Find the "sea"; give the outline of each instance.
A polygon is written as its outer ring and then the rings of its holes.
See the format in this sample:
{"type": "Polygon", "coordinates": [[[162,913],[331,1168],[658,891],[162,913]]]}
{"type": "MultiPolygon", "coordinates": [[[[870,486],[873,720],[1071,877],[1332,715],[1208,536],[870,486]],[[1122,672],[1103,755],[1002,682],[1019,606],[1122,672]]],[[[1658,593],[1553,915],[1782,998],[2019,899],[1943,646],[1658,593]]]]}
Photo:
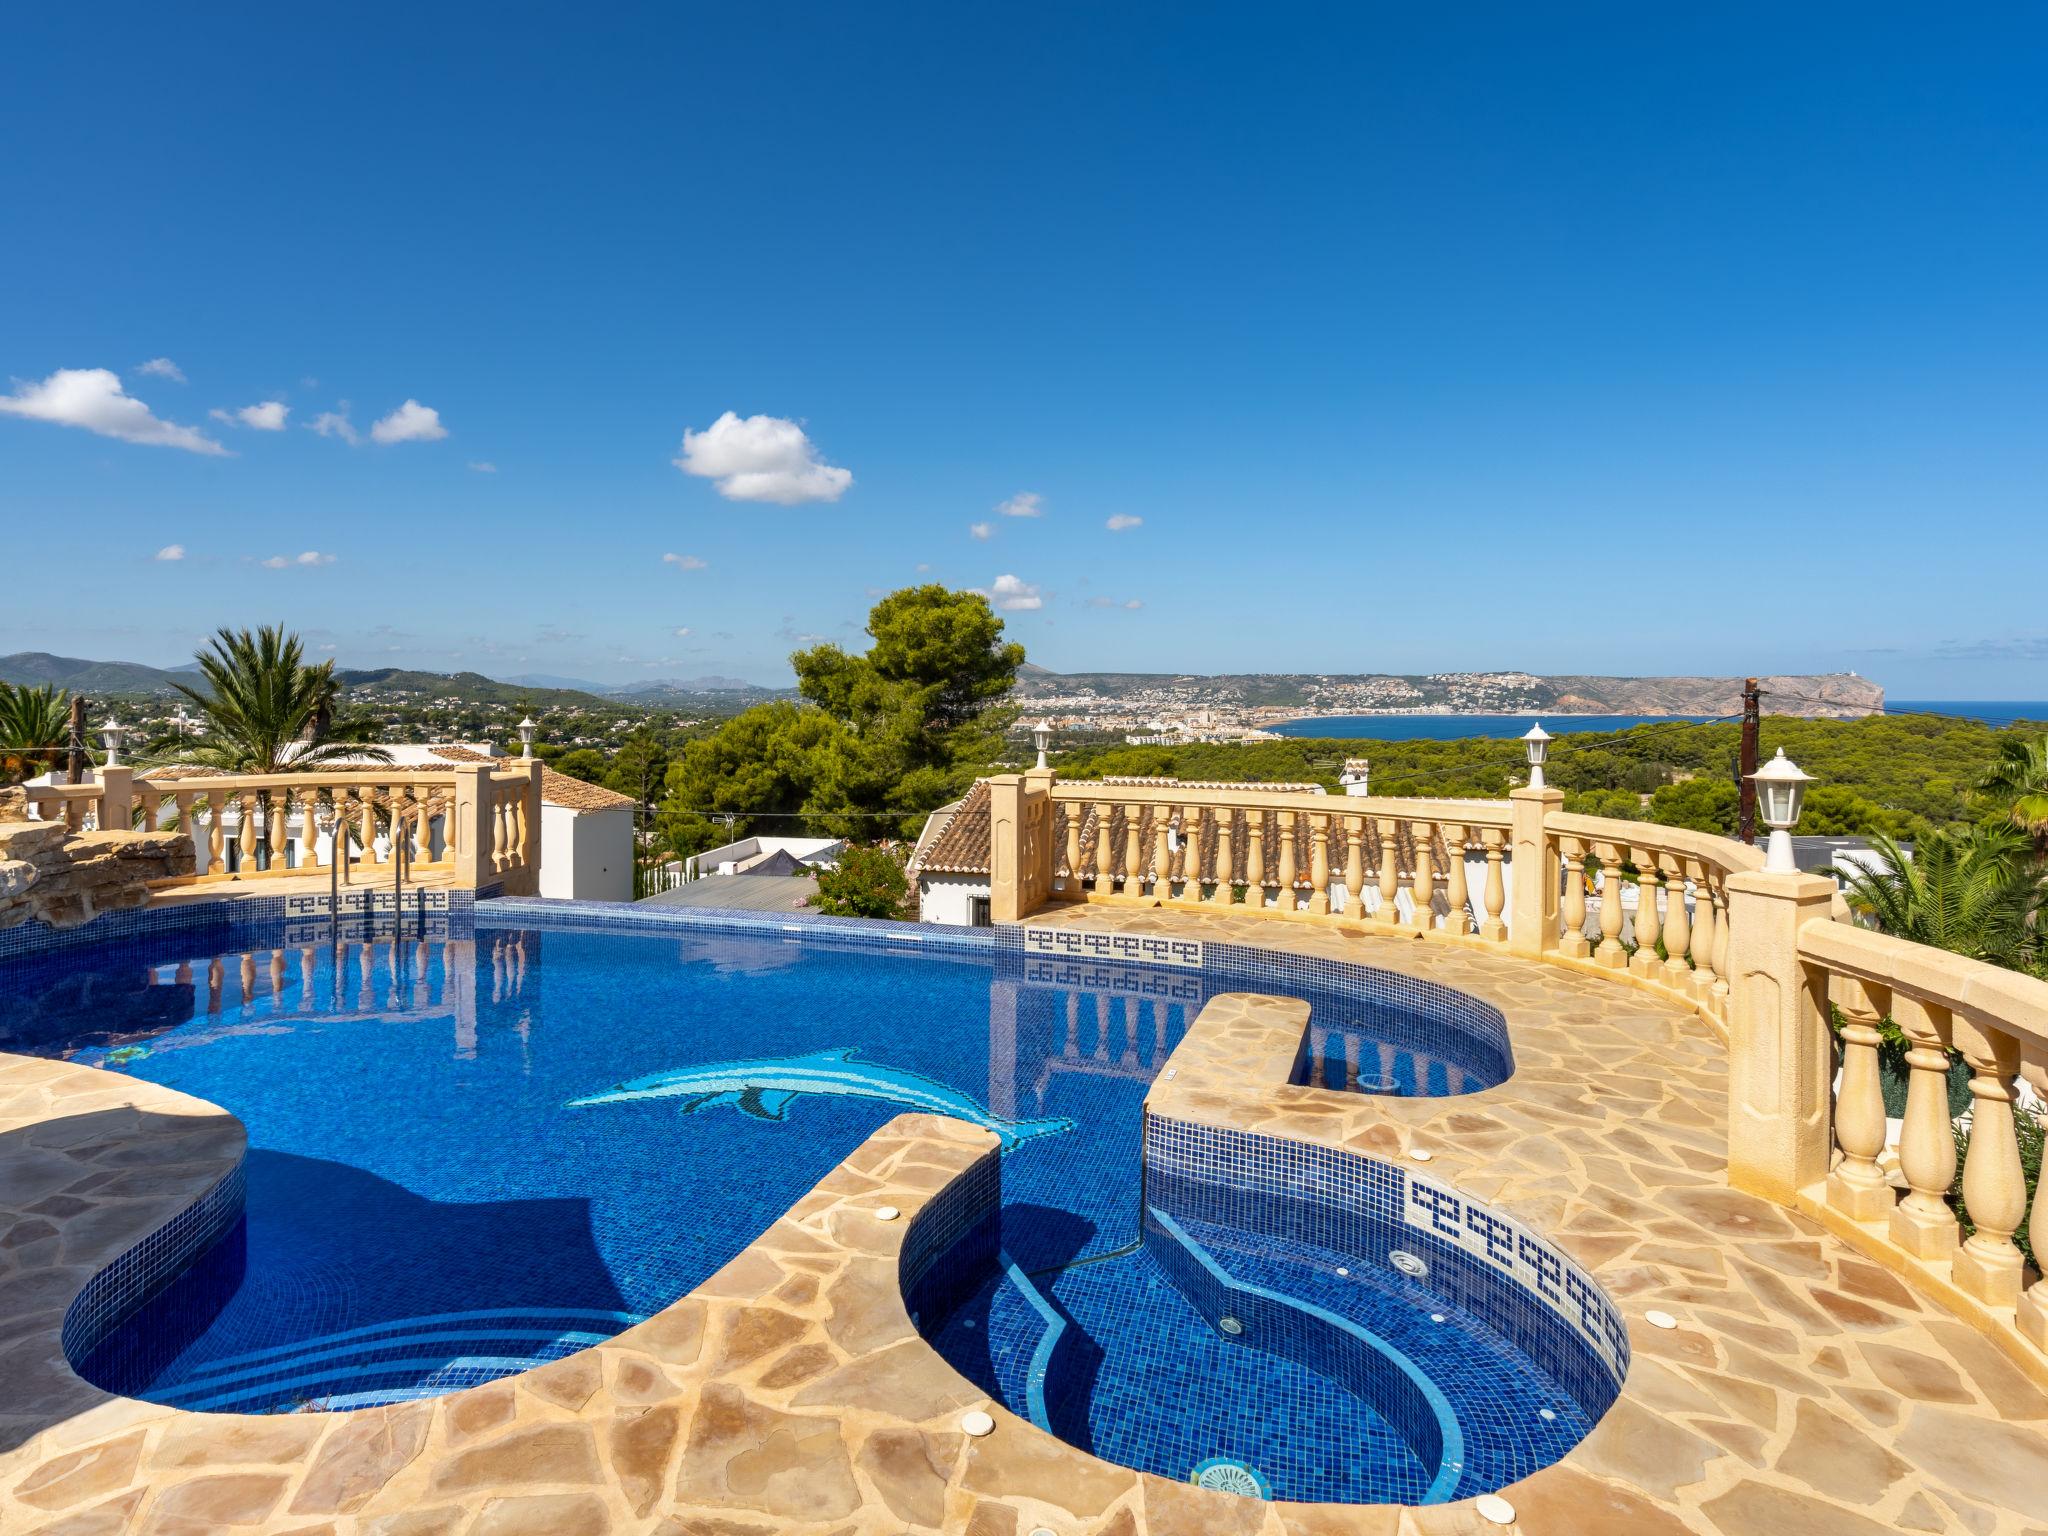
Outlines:
{"type": "MultiPolygon", "coordinates": [[[[1511,715],[1422,713],[1334,716],[1287,721],[1268,728],[1283,736],[1330,739],[1437,740],[1520,737],[1538,721],[1553,735],[1592,732],[1614,734],[1637,726],[1678,722],[1700,723],[1714,717],[1621,715],[1511,715]]],[[[2048,722],[2048,701],[1957,701],[1889,700],[1887,713],[1935,713],[1979,720],[1998,728],[2020,720],[2048,722]]]]}

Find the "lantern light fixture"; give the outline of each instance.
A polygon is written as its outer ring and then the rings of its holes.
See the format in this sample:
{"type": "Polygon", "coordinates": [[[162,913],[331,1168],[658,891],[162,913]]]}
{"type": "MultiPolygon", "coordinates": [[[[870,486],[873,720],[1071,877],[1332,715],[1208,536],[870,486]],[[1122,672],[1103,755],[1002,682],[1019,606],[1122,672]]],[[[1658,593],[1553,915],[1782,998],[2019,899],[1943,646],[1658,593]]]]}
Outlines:
{"type": "Polygon", "coordinates": [[[1540,789],[1545,787],[1544,766],[1547,756],[1548,743],[1553,739],[1542,727],[1540,723],[1535,723],[1521,739],[1524,743],[1530,770],[1528,788],[1540,789]]]}
{"type": "Polygon", "coordinates": [[[1749,777],[1756,788],[1761,819],[1769,830],[1765,868],[1768,872],[1797,873],[1791,839],[1792,830],[1800,819],[1806,787],[1813,779],[1787,758],[1780,747],[1770,762],[1749,777]]]}

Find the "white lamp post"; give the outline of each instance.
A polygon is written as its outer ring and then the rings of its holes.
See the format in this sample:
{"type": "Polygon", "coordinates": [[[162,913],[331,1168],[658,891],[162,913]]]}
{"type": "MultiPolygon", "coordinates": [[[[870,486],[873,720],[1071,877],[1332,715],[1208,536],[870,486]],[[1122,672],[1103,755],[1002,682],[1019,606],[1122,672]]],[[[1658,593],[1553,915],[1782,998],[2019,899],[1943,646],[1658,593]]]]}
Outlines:
{"type": "Polygon", "coordinates": [[[532,747],[537,728],[536,723],[529,715],[518,724],[517,729],[522,745],[522,760],[530,760],[532,756],[532,747]]]}
{"type": "Polygon", "coordinates": [[[1052,728],[1048,721],[1043,720],[1032,728],[1030,733],[1036,752],[1036,768],[1042,770],[1048,767],[1048,750],[1052,735],[1052,728]]]}
{"type": "Polygon", "coordinates": [[[1548,745],[1552,738],[1537,722],[1523,737],[1530,771],[1528,788],[1540,789],[1545,787],[1544,768],[1548,745]]]}
{"type": "Polygon", "coordinates": [[[1806,786],[1812,779],[1788,759],[1781,747],[1770,762],[1750,776],[1757,790],[1761,817],[1769,831],[1765,868],[1767,872],[1797,873],[1790,833],[1800,818],[1806,786]]]}
{"type": "Polygon", "coordinates": [[[126,733],[126,728],[110,717],[99,728],[106,755],[104,766],[109,768],[122,766],[119,755],[121,742],[126,733]]]}

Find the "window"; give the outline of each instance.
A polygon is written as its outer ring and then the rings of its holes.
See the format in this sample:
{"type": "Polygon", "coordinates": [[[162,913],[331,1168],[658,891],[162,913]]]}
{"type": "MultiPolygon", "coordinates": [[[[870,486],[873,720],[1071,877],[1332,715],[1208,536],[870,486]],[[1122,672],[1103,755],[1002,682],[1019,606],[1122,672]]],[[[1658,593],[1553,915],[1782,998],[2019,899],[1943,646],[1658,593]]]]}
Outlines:
{"type": "Polygon", "coordinates": [[[969,901],[969,920],[971,926],[980,927],[992,926],[990,897],[984,896],[972,896],[969,901]]]}

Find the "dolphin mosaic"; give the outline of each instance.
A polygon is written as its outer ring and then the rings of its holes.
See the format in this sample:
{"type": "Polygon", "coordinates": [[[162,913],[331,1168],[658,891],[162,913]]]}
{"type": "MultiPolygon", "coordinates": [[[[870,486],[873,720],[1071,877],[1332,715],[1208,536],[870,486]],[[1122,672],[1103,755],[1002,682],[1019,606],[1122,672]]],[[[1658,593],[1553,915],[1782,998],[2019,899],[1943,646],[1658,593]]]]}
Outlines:
{"type": "Polygon", "coordinates": [[[1072,1131],[1075,1122],[1063,1117],[1011,1121],[997,1116],[968,1096],[932,1078],[913,1071],[853,1060],[854,1047],[825,1050],[793,1058],[729,1061],[650,1074],[568,1102],[573,1107],[676,1097],[684,1113],[725,1104],[761,1120],[782,1121],[795,1098],[808,1094],[871,1099],[967,1121],[995,1133],[1005,1153],[1028,1140],[1072,1131]]]}

